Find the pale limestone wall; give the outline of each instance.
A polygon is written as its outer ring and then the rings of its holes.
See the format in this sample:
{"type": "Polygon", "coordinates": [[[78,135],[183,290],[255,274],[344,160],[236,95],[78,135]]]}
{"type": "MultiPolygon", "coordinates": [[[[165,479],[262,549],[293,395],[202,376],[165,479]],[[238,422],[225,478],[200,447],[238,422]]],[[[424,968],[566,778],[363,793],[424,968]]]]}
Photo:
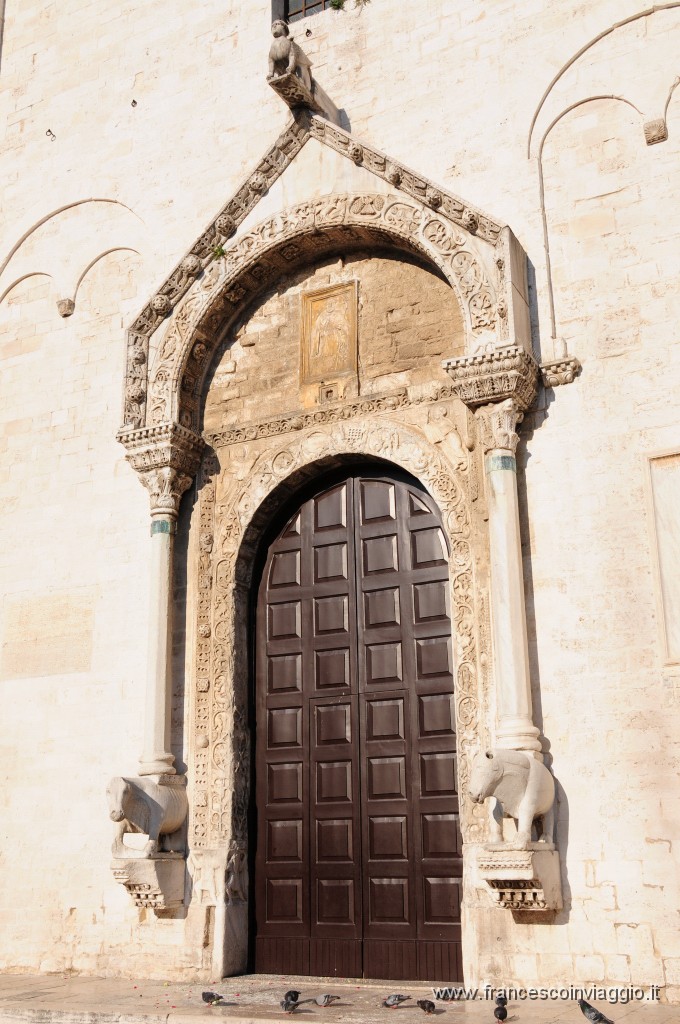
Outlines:
{"type": "MultiPolygon", "coordinates": [[[[634,0],[480,5],[424,0],[417,7],[375,0],[359,14],[328,12],[310,19],[304,41],[324,90],[348,113],[353,132],[510,225],[531,259],[537,353],[548,359],[564,345],[584,363],[579,380],[546,396],[523,428],[525,563],[537,712],[561,788],[558,833],[568,905],[553,926],[514,922],[497,910],[467,912],[468,980],[666,984],[668,998],[680,999],[680,941],[677,928],[678,884],[680,688],[677,665],[665,665],[647,474],[648,456],[680,449],[675,393],[678,385],[678,97],[670,94],[677,72],[680,8],[667,9],[607,34],[565,70],[531,123],[550,82],[587,43],[641,9],[634,0]],[[667,104],[669,139],[647,148],[642,123],[662,117],[667,104]],[[551,260],[557,344],[551,342],[550,282],[546,270],[539,167],[551,260]]],[[[0,508],[2,513],[0,659],[3,872],[0,887],[0,965],[8,969],[180,975],[204,964],[203,935],[193,935],[191,922],[140,917],[110,875],[104,789],[110,774],[133,772],[141,749],[147,612],[148,502],[116,443],[124,362],[123,329],[286,123],[289,113],[264,82],[269,16],[266,3],[103,2],[7,2],[0,80],[1,167],[0,258],[0,297],[0,352],[2,363],[0,508]],[[75,315],[62,321],[54,303],[75,297],[75,315]]]]}

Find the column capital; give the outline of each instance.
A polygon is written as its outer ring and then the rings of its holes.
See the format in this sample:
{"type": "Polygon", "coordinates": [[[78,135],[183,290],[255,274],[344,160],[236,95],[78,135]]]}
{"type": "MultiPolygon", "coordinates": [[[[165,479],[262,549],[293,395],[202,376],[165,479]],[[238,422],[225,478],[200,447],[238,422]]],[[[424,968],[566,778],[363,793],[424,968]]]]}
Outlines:
{"type": "Polygon", "coordinates": [[[452,379],[454,393],[471,409],[491,403],[503,402],[511,398],[521,412],[526,411],[536,398],[539,369],[538,364],[531,354],[518,345],[508,345],[492,351],[445,361],[442,365],[452,379]]]}
{"type": "Polygon", "coordinates": [[[494,450],[505,450],[515,454],[519,439],[516,428],[523,418],[523,413],[512,397],[500,402],[480,407],[475,414],[478,422],[481,443],[485,454],[494,450]]]}
{"type": "Polygon", "coordinates": [[[176,423],[166,423],[150,427],[120,431],[117,437],[127,450],[126,458],[149,492],[152,518],[165,517],[176,520],[182,495],[189,487],[197,471],[205,441],[191,430],[176,423]]]}

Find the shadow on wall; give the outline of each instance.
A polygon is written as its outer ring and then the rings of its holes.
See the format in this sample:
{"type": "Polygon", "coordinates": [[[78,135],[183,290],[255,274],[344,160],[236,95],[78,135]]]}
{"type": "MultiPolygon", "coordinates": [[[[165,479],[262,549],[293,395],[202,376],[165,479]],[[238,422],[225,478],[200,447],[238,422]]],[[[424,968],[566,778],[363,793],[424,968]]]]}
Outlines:
{"type": "Polygon", "coordinates": [[[2,70],[2,56],[4,32],[5,12],[5,0],[0,0],[0,74],[2,70]]]}

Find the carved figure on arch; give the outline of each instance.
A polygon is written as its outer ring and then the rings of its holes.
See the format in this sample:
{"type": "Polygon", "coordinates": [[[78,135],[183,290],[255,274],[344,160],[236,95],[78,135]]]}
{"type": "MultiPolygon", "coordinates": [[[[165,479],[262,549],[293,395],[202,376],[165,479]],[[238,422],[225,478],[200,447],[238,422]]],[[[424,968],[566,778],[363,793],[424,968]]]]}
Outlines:
{"type": "Polygon", "coordinates": [[[288,26],[285,21],[279,19],[274,21],[271,28],[273,39],[269,53],[269,71],[267,76],[268,80],[292,73],[296,74],[310,93],[313,92],[312,76],[310,70],[311,62],[299,46],[290,35],[288,26]]]}
{"type": "Polygon", "coordinates": [[[469,795],[474,802],[480,804],[489,799],[490,842],[521,851],[528,849],[532,841],[532,826],[535,819],[541,818],[540,841],[553,845],[555,788],[553,776],[541,761],[523,752],[506,749],[494,748],[478,754],[473,761],[469,783],[469,795]],[[517,840],[509,844],[503,843],[502,822],[503,817],[513,817],[517,826],[517,840]]]}

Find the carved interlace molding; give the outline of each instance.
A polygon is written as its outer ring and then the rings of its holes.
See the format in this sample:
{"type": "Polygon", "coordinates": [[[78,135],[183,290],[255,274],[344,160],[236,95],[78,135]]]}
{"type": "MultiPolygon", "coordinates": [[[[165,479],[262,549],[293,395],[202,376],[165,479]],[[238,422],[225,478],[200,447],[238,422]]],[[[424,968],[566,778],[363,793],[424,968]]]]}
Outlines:
{"type": "Polygon", "coordinates": [[[581,364],[578,359],[571,357],[567,357],[550,362],[541,364],[540,369],[542,381],[545,387],[549,387],[553,388],[562,385],[572,383],[581,370],[581,364]]]}
{"type": "Polygon", "coordinates": [[[362,236],[361,227],[374,228],[388,240],[420,253],[441,269],[459,295],[469,334],[494,332],[501,345],[508,335],[508,313],[511,289],[506,278],[507,240],[502,226],[414,172],[308,110],[300,109],[240,188],[216,216],[137,317],[129,330],[125,387],[124,430],[174,419],[186,426],[197,429],[196,392],[213,351],[215,334],[264,287],[310,255],[320,255],[328,245],[322,234],[332,229],[345,230],[347,240],[373,242],[376,234],[362,236]],[[277,215],[227,249],[226,244],[246,217],[311,137],[390,183],[400,196],[332,196],[277,215]],[[153,373],[149,366],[149,339],[167,317],[173,318],[153,373]],[[492,248],[493,283],[489,278],[476,250],[480,243],[492,248]]]}
{"type": "Polygon", "coordinates": [[[511,345],[493,351],[446,361],[443,365],[454,382],[455,393],[469,408],[512,398],[520,410],[525,411],[535,399],[537,390],[538,364],[528,352],[519,346],[511,345]]]}
{"type": "Polygon", "coordinates": [[[233,427],[223,431],[204,434],[206,442],[215,449],[303,430],[316,426],[346,421],[365,415],[394,411],[424,404],[431,404],[457,396],[453,385],[434,385],[426,389],[414,389],[404,388],[351,401],[338,402],[308,411],[295,411],[244,426],[233,427]]]}
{"type": "Polygon", "coordinates": [[[380,151],[364,143],[360,143],[347,132],[315,114],[310,121],[311,136],[324,143],[356,164],[365,167],[394,187],[425,204],[449,220],[493,245],[497,244],[501,234],[502,226],[460,199],[438,188],[430,181],[403,165],[392,160],[380,151]]]}
{"type": "Polygon", "coordinates": [[[518,407],[514,399],[510,398],[498,403],[491,404],[478,409],[476,414],[480,429],[480,437],[484,453],[494,450],[509,450],[514,456],[518,444],[519,438],[515,428],[523,418],[523,413],[518,407]]]}
{"type": "MultiPolygon", "coordinates": [[[[176,417],[183,425],[197,430],[202,381],[224,329],[267,283],[284,275],[300,262],[318,256],[329,247],[329,237],[357,244],[374,244],[376,235],[391,239],[414,252],[419,252],[440,269],[458,295],[470,334],[492,332],[497,321],[493,289],[483,265],[465,235],[439,216],[402,197],[371,194],[332,195],[294,207],[260,224],[235,242],[196,284],[194,291],[177,312],[161,343],[149,375],[149,392],[144,397],[147,423],[164,422],[176,417]]],[[[141,418],[141,403],[126,406],[126,422],[135,423],[141,418]]]]}
{"type": "Polygon", "coordinates": [[[204,445],[203,439],[191,431],[176,424],[168,423],[153,427],[118,432],[117,438],[127,449],[126,459],[139,475],[142,482],[149,492],[152,516],[165,515],[176,518],[182,495],[189,487],[197,471],[204,445]]]}
{"type": "Polygon", "coordinates": [[[403,425],[388,417],[364,417],[348,423],[318,423],[278,442],[276,438],[259,454],[249,448],[237,475],[228,459],[221,471],[212,453],[206,453],[199,481],[199,527],[195,666],[192,687],[192,769],[194,797],[190,813],[189,844],[194,851],[236,844],[240,851],[247,849],[251,743],[248,719],[249,670],[247,634],[250,584],[255,546],[275,507],[308,475],[310,465],[351,453],[388,460],[420,478],[438,505],[451,550],[450,575],[454,661],[456,666],[455,695],[461,825],[466,842],[481,841],[486,833],[486,816],[467,796],[471,759],[482,740],[484,716],[480,709],[480,667],[490,656],[489,650],[481,650],[480,617],[474,575],[470,518],[467,503],[468,471],[461,471],[415,427],[403,425]]]}

